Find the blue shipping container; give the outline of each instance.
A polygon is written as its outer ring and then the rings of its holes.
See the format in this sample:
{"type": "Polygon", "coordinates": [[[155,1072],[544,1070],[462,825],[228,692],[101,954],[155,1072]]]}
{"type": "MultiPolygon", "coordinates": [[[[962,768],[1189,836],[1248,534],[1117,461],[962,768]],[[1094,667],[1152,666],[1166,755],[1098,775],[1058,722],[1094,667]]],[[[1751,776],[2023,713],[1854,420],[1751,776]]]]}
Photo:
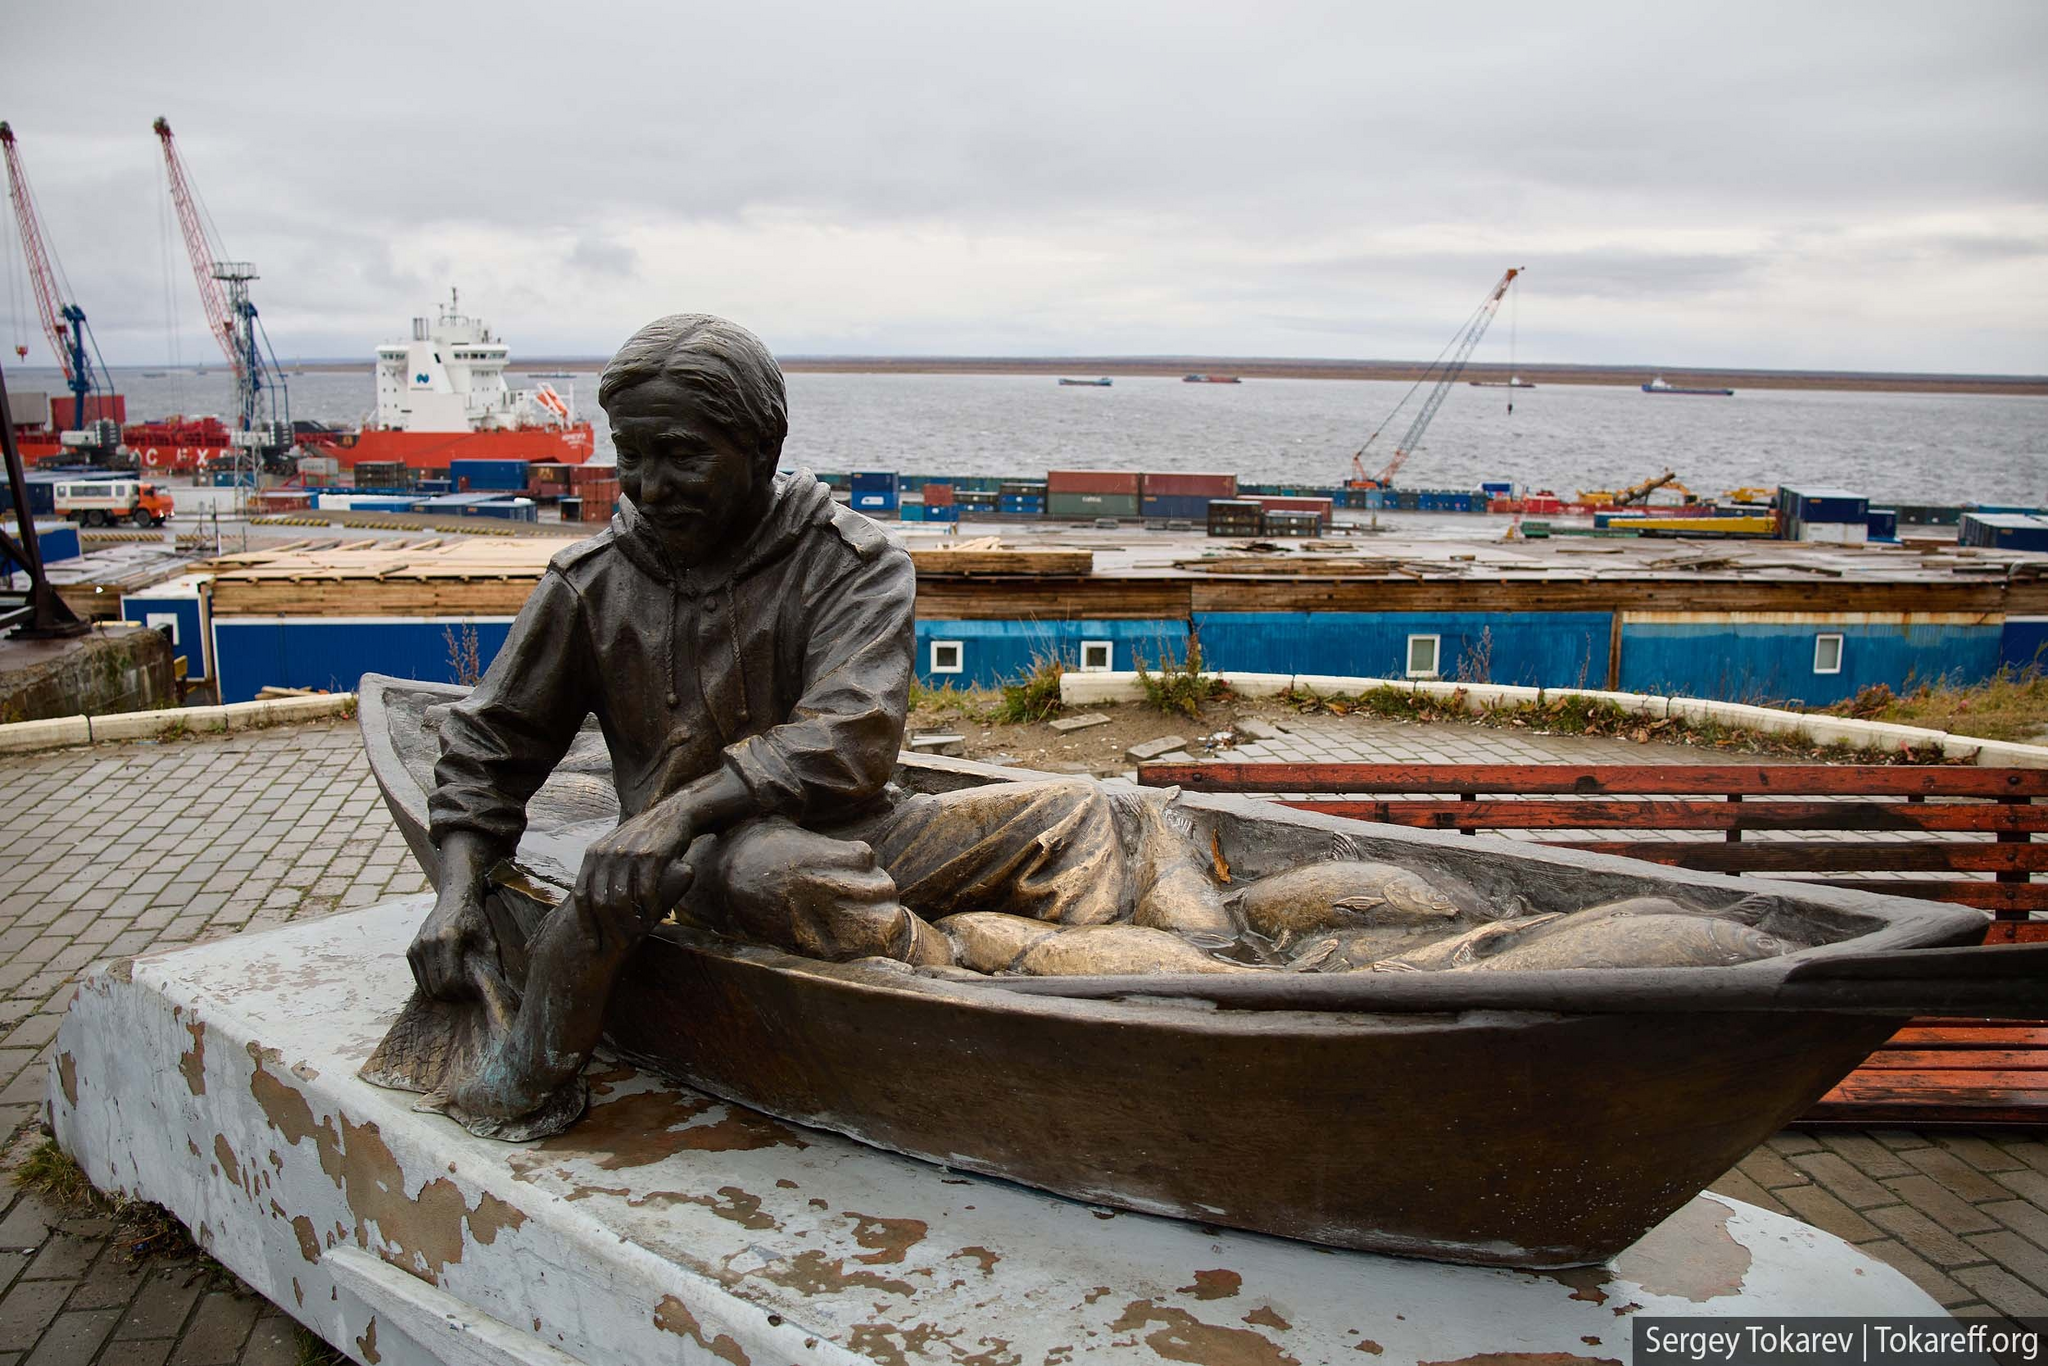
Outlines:
{"type": "Polygon", "coordinates": [[[897,498],[893,490],[885,492],[865,492],[856,490],[852,495],[851,507],[864,512],[888,512],[896,510],[897,498]]]}
{"type": "Polygon", "coordinates": [[[1866,518],[1868,538],[1874,540],[1895,541],[1897,537],[1897,512],[1892,509],[1870,509],[1866,518]]]}
{"type": "Polygon", "coordinates": [[[960,509],[957,505],[927,505],[923,519],[928,522],[939,522],[956,523],[959,519],[960,509]]]}
{"type": "Polygon", "coordinates": [[[1144,517],[1197,520],[1206,521],[1211,497],[1204,495],[1145,495],[1141,501],[1141,512],[1144,517]]]}
{"type": "Polygon", "coordinates": [[[509,459],[467,459],[449,461],[449,476],[457,488],[466,487],[469,491],[524,490],[528,485],[530,461],[509,459]]]}
{"type": "Polygon", "coordinates": [[[1033,497],[1006,494],[1000,496],[999,508],[1002,513],[1013,515],[1043,516],[1045,510],[1045,499],[1041,497],[1033,497]]]}
{"type": "Polygon", "coordinates": [[[852,473],[850,477],[850,487],[856,495],[863,493],[880,493],[895,494],[898,488],[898,475],[894,472],[857,472],[852,473]]]}

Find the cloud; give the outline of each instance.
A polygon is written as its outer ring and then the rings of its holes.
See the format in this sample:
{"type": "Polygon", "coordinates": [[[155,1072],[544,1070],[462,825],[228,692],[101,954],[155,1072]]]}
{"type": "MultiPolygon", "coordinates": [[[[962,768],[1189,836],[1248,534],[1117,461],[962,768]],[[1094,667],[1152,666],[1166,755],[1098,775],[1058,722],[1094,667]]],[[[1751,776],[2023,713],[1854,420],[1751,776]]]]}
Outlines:
{"type": "MultiPolygon", "coordinates": [[[[258,302],[281,350],[359,356],[453,286],[524,353],[607,352],[658,304],[726,307],[790,349],[1432,354],[1505,265],[1528,265],[1522,337],[1533,358],[1759,364],[1822,356],[1831,365],[2041,371],[2048,327],[2020,302],[2048,294],[2044,254],[2047,7],[1985,0],[1962,22],[1902,0],[1839,8],[1729,3],[1713,13],[1598,3],[1553,14],[1486,0],[1449,12],[1315,3],[1203,7],[1162,0],[1004,8],[892,2],[697,9],[639,2],[574,11],[557,5],[289,7],[228,0],[205,26],[141,0],[78,0],[26,10],[10,24],[10,109],[50,227],[111,359],[159,359],[164,321],[163,167],[148,121],[165,113],[229,252],[259,262],[258,302]],[[80,43],[125,79],[104,98],[79,103],[73,74],[80,43]]],[[[177,279],[187,332],[199,302],[177,279]]]]}

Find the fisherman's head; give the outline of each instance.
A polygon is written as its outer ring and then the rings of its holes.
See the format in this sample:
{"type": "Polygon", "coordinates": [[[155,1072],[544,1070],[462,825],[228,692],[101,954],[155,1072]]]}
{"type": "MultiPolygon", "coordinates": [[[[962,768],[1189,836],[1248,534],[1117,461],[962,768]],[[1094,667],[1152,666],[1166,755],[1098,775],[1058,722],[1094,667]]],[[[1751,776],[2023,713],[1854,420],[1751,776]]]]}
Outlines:
{"type": "Polygon", "coordinates": [[[598,396],[611,424],[623,492],[655,528],[672,554],[687,564],[709,557],[729,540],[751,531],[765,514],[788,426],[782,373],[763,343],[745,328],[708,314],[676,314],[646,325],[622,346],[602,374],[598,396]]]}

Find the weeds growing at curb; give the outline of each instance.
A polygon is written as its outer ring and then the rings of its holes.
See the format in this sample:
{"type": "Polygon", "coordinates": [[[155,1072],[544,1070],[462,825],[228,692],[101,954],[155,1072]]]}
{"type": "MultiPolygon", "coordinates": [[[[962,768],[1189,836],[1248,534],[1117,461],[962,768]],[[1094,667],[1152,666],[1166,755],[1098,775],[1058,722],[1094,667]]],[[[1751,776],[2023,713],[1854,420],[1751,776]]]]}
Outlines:
{"type": "Polygon", "coordinates": [[[1941,683],[1923,684],[1896,695],[1888,685],[1878,684],[1861,689],[1854,697],[1818,710],[1823,714],[1933,729],[1983,739],[2032,743],[2048,728],[2048,680],[2038,662],[2024,667],[2005,666],[1983,683],[1965,687],[1941,683]]]}
{"type": "Polygon", "coordinates": [[[1058,715],[1063,708],[1060,680],[1065,670],[1064,663],[1046,654],[1034,658],[1031,670],[1016,682],[1003,683],[999,696],[989,714],[989,719],[1003,724],[1025,724],[1047,720],[1058,715]]]}
{"type": "Polygon", "coordinates": [[[42,1195],[74,1214],[107,1218],[113,1225],[111,1236],[131,1263],[157,1257],[178,1258],[202,1258],[215,1267],[193,1242],[186,1227],[167,1209],[155,1203],[109,1196],[96,1189],[76,1162],[49,1138],[37,1145],[11,1176],[17,1186],[42,1195]]]}
{"type": "Polygon", "coordinates": [[[1198,718],[1203,704],[1222,695],[1227,690],[1222,680],[1203,674],[1200,641],[1190,634],[1186,657],[1176,665],[1169,657],[1162,657],[1160,672],[1154,673],[1149,669],[1142,652],[1134,653],[1135,670],[1145,705],[1159,712],[1198,718]]]}
{"type": "Polygon", "coordinates": [[[1673,717],[1654,719],[1630,712],[1604,699],[1568,694],[1540,703],[1517,703],[1471,709],[1462,690],[1443,696],[1382,687],[1356,695],[1323,695],[1298,687],[1281,698],[1301,713],[1322,712],[1338,716],[1361,714],[1414,722],[1463,722],[1498,728],[1525,728],[1547,733],[1617,738],[1644,744],[1654,741],[1733,752],[1804,758],[1823,762],[1898,765],[1968,764],[1968,759],[1948,759],[1938,746],[1901,749],[1853,746],[1845,743],[1817,744],[1803,734],[1769,732],[1673,717]]]}

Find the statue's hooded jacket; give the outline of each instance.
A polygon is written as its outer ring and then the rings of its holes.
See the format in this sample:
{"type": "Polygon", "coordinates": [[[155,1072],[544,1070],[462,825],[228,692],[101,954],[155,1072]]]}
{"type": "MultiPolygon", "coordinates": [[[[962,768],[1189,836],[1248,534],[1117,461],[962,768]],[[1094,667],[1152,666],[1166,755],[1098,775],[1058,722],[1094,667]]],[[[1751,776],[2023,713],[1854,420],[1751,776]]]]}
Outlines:
{"type": "Polygon", "coordinates": [[[429,819],[436,843],[454,829],[474,830],[508,853],[524,829],[524,806],[564,754],[586,716],[595,714],[607,741],[624,818],[724,764],[745,783],[759,811],[796,818],[847,815],[878,797],[893,770],[904,727],[904,702],[912,669],[915,580],[909,558],[864,517],[835,505],[826,487],[802,472],[775,480],[770,510],[756,531],[715,561],[686,568],[673,562],[648,521],[624,498],[609,529],[556,555],[479,685],[445,717],[429,819]]]}

